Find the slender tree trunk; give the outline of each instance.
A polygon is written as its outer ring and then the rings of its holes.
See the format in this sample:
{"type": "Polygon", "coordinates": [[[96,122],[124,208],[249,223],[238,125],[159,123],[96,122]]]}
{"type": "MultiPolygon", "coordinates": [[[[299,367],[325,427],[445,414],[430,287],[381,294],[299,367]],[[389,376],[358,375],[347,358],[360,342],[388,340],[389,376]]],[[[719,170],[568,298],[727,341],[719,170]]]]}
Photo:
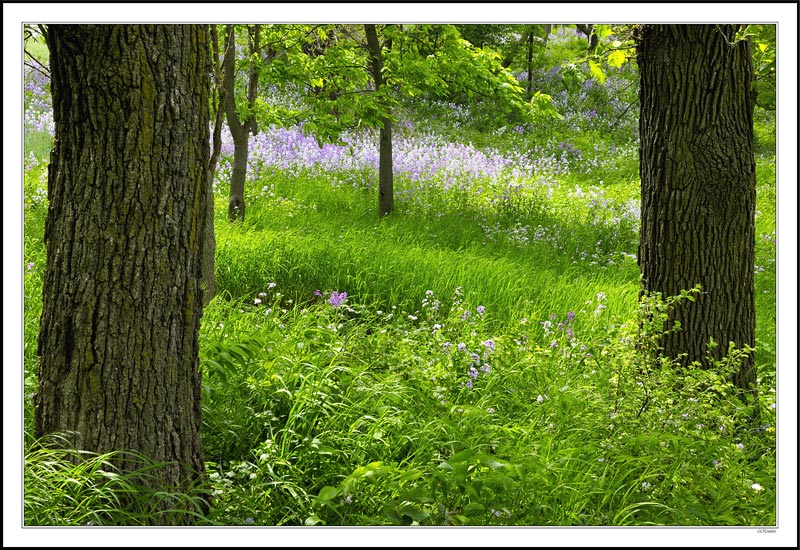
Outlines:
{"type": "Polygon", "coordinates": [[[256,24],[248,26],[250,51],[250,60],[248,74],[248,89],[247,96],[250,113],[246,123],[249,132],[254,136],[258,134],[258,127],[256,119],[254,115],[256,101],[257,97],[260,71],[259,63],[253,59],[260,57],[260,41],[261,25],[256,24]]]}
{"type": "MultiPolygon", "coordinates": [[[[644,280],[644,290],[671,296],[700,283],[703,293],[694,303],[682,302],[671,321],[679,321],[682,329],[663,337],[663,352],[667,357],[678,358],[684,365],[697,361],[708,367],[707,354],[716,360],[726,355],[729,341],[740,347],[754,345],[755,323],[754,272],[755,222],[755,185],[754,138],[750,84],[753,73],[751,50],[747,40],[735,41],[736,28],[731,25],[645,25],[637,44],[640,84],[641,233],[639,262],[644,280]],[[711,338],[720,345],[711,351],[707,347],[711,338]]],[[[740,388],[754,388],[756,370],[751,355],[742,365],[734,381],[740,388]]]]}
{"type": "MultiPolygon", "coordinates": [[[[392,127],[390,118],[385,116],[380,129],[379,147],[379,216],[385,216],[393,212],[393,176],[392,153],[392,127]]],[[[375,25],[365,24],[365,32],[371,60],[371,72],[375,85],[376,93],[381,93],[384,83],[383,74],[382,49],[379,42],[375,25]]]]}
{"type": "Polygon", "coordinates": [[[544,29],[545,39],[544,37],[545,43],[547,43],[549,39],[549,35],[550,35],[553,29],[554,25],[552,24],[546,24],[544,25],[544,29]]]}
{"type": "Polygon", "coordinates": [[[379,216],[385,216],[389,214],[393,211],[393,172],[392,149],[392,125],[390,119],[384,118],[380,129],[379,140],[379,216]]]}
{"type": "Polygon", "coordinates": [[[207,204],[207,220],[204,238],[207,244],[204,250],[203,263],[204,299],[204,305],[208,305],[215,295],[215,244],[214,221],[214,194],[213,183],[221,150],[221,134],[224,117],[223,98],[224,92],[218,33],[216,24],[210,25],[211,33],[211,48],[213,75],[212,102],[212,109],[214,113],[214,123],[212,135],[212,147],[208,172],[208,183],[211,199],[207,204]]]}
{"type": "Polygon", "coordinates": [[[76,448],[100,453],[115,450],[133,450],[171,464],[157,470],[163,484],[181,491],[203,476],[204,464],[200,441],[201,411],[201,383],[198,362],[198,334],[203,301],[201,260],[206,242],[203,235],[210,198],[207,173],[209,157],[209,68],[207,28],[201,25],[50,25],[47,40],[50,56],[55,138],[49,167],[48,192],[49,203],[45,231],[47,258],[38,344],[39,386],[35,399],[36,435],[67,431],[76,448]]]}
{"type": "MultiPolygon", "coordinates": [[[[234,25],[227,25],[227,32],[223,64],[223,103],[226,116],[234,144],[234,158],[229,197],[229,210],[228,215],[230,221],[245,220],[245,207],[244,192],[249,152],[249,133],[257,134],[258,130],[253,112],[257,95],[259,74],[258,63],[251,59],[248,71],[248,86],[247,97],[250,114],[245,120],[241,120],[236,109],[235,90],[236,40],[234,25]]],[[[250,55],[258,54],[260,50],[260,24],[248,29],[250,36],[250,55]]]]}
{"type": "Polygon", "coordinates": [[[532,96],[532,82],[533,60],[533,52],[534,38],[533,29],[529,27],[527,39],[526,63],[527,79],[526,96],[531,99],[532,96]]]}
{"type": "Polygon", "coordinates": [[[577,29],[587,36],[588,45],[587,46],[587,52],[592,55],[596,50],[597,46],[599,42],[599,38],[596,33],[593,24],[576,24],[577,29]]]}
{"type": "Polygon", "coordinates": [[[229,196],[229,207],[228,216],[230,221],[245,220],[245,210],[244,191],[246,175],[248,154],[248,128],[240,119],[236,109],[235,96],[235,52],[236,48],[235,29],[234,25],[227,25],[227,32],[223,62],[224,98],[224,108],[234,145],[234,157],[232,175],[229,196]]]}

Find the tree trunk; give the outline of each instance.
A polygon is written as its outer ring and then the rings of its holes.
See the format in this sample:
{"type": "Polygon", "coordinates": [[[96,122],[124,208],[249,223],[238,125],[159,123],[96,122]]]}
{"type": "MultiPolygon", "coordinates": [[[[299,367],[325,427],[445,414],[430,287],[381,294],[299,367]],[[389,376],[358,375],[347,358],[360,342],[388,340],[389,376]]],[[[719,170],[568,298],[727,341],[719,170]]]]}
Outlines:
{"type": "Polygon", "coordinates": [[[254,115],[258,89],[260,70],[260,64],[253,59],[260,59],[260,39],[261,25],[248,25],[250,53],[250,59],[248,73],[248,89],[247,94],[248,106],[250,113],[245,125],[252,135],[257,135],[259,131],[256,119],[254,115]]]}
{"type": "MultiPolygon", "coordinates": [[[[708,368],[707,354],[716,359],[725,356],[731,341],[738,347],[755,345],[754,265],[755,229],[755,187],[754,136],[750,87],[754,66],[748,41],[735,41],[736,28],[731,25],[645,25],[637,42],[637,56],[640,73],[640,124],[641,230],[639,261],[645,290],[671,297],[699,283],[703,290],[696,302],[681,302],[670,321],[680,321],[681,330],[663,336],[663,353],[686,365],[696,360],[708,368]],[[711,338],[720,345],[714,350],[707,349],[711,338]]],[[[752,355],[745,360],[734,380],[738,387],[754,389],[755,371],[752,355]]]]}
{"type": "Polygon", "coordinates": [[[212,57],[211,64],[213,69],[212,108],[214,115],[214,123],[212,135],[212,145],[208,173],[208,183],[211,199],[207,204],[207,216],[205,232],[206,247],[204,248],[203,265],[204,297],[203,304],[208,305],[215,295],[215,244],[214,221],[214,193],[213,184],[219,157],[221,153],[221,134],[224,117],[223,97],[224,91],[222,79],[222,68],[220,56],[218,32],[216,24],[210,25],[211,33],[211,53],[212,57]]]}
{"type": "MultiPolygon", "coordinates": [[[[393,175],[392,152],[392,126],[390,117],[384,117],[380,128],[379,145],[379,216],[385,216],[393,212],[393,175]]],[[[382,49],[379,43],[375,25],[364,24],[371,61],[370,65],[376,93],[380,93],[384,83],[383,76],[382,49]]]]}
{"type": "Polygon", "coordinates": [[[234,145],[234,158],[229,197],[229,209],[228,216],[230,221],[245,220],[245,210],[244,191],[246,175],[248,154],[248,126],[240,120],[236,109],[235,96],[235,25],[228,25],[223,62],[224,96],[224,108],[234,145]]]}
{"type": "Polygon", "coordinates": [[[587,48],[587,54],[593,54],[596,50],[597,46],[599,42],[599,38],[596,33],[593,24],[576,24],[576,28],[581,32],[587,36],[588,43],[587,48]]]}
{"type": "Polygon", "coordinates": [[[532,27],[529,26],[527,38],[526,65],[527,77],[526,96],[529,100],[532,96],[532,81],[533,59],[534,32],[532,27]]]}
{"type": "Polygon", "coordinates": [[[50,160],[45,238],[47,255],[38,346],[39,386],[35,401],[36,435],[67,431],[76,448],[102,453],[114,450],[132,450],[171,464],[157,470],[164,485],[181,491],[203,476],[204,463],[200,440],[201,384],[198,360],[198,334],[203,301],[201,260],[206,241],[203,237],[209,194],[207,173],[209,157],[209,68],[207,28],[201,25],[50,25],[47,36],[52,74],[51,84],[56,136],[50,160]]]}
{"type": "Polygon", "coordinates": [[[379,216],[385,216],[389,214],[393,211],[393,173],[392,150],[392,125],[390,119],[384,118],[380,129],[379,142],[379,216]]]}

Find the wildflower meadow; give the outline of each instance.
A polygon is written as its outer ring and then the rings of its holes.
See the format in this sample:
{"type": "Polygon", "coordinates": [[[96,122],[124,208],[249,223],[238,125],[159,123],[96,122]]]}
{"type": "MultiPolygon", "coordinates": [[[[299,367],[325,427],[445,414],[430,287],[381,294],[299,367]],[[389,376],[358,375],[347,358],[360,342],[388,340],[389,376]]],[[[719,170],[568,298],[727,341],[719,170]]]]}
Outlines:
{"type": "MultiPolygon", "coordinates": [[[[233,224],[226,219],[234,146],[226,127],[215,179],[216,293],[201,320],[202,436],[209,486],[207,493],[147,497],[171,498],[177,514],[202,498],[211,505],[199,526],[767,526],[776,525],[776,112],[756,109],[756,356],[759,392],[757,410],[738,399],[727,375],[737,367],[734,355],[713,370],[681,369],[666,361],[655,367],[642,359],[641,346],[657,345],[660,315],[686,296],[639,299],[639,150],[636,64],[608,67],[602,84],[579,59],[586,38],[565,26],[553,33],[530,75],[535,89],[548,93],[561,117],[534,124],[505,119],[490,102],[410,98],[399,107],[393,143],[395,210],[389,217],[377,218],[378,133],[367,128],[347,130],[336,142],[321,143],[300,124],[266,126],[250,137],[245,196],[247,219],[233,224]]],[[[42,450],[33,438],[33,395],[37,388],[37,339],[45,265],[44,228],[47,209],[47,170],[53,127],[48,80],[41,72],[25,68],[24,229],[25,525],[112,525],[145,523],[150,506],[123,516],[113,504],[130,488],[100,457],[77,463],[67,451],[42,450]]],[[[275,89],[269,101],[302,101],[275,89]]]]}

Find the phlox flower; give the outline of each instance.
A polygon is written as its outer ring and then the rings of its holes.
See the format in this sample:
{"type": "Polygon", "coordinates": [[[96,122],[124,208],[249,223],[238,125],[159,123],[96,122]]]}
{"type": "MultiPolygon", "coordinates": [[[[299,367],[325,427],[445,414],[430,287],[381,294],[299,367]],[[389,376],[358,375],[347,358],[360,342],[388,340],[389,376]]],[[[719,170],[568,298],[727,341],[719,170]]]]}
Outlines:
{"type": "Polygon", "coordinates": [[[347,292],[338,293],[335,291],[333,291],[328,299],[328,303],[335,308],[339,307],[345,302],[347,298],[347,292]]]}

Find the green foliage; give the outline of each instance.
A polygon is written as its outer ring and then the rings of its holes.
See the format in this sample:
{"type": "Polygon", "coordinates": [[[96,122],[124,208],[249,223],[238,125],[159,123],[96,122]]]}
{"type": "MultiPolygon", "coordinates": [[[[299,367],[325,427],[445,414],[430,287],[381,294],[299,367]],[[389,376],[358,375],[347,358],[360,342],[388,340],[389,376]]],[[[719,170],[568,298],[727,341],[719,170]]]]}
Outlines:
{"type": "Polygon", "coordinates": [[[752,85],[752,89],[756,97],[756,105],[766,110],[772,111],[776,110],[776,53],[777,49],[776,30],[776,25],[748,25],[745,32],[737,38],[750,40],[753,52],[755,73],[752,85]]]}
{"type": "MultiPolygon", "coordinates": [[[[303,108],[288,113],[274,112],[275,116],[285,115],[292,121],[303,120],[306,130],[323,141],[336,141],[344,128],[379,127],[385,118],[396,119],[395,109],[404,97],[458,98],[460,102],[478,99],[490,101],[507,115],[512,114],[524,122],[535,122],[558,116],[547,94],[537,95],[533,104],[525,101],[524,90],[512,73],[501,64],[500,55],[490,49],[478,48],[462,38],[454,25],[379,25],[382,44],[385,88],[376,91],[369,70],[369,59],[361,26],[355,25],[278,25],[266,27],[282,34],[284,48],[263,74],[268,83],[284,88],[298,88],[312,92],[304,95],[303,108]]],[[[260,114],[265,122],[275,120],[268,115],[260,114]]]]}
{"type": "Polygon", "coordinates": [[[26,448],[24,467],[24,525],[29,526],[123,526],[159,524],[164,525],[180,524],[187,514],[202,523],[203,517],[200,512],[206,504],[202,491],[197,490],[181,493],[159,488],[157,470],[167,464],[155,462],[137,453],[116,452],[103,454],[94,454],[69,448],[67,440],[57,435],[52,435],[42,440],[32,440],[26,448]],[[137,466],[122,472],[116,465],[121,461],[137,466]]]}

